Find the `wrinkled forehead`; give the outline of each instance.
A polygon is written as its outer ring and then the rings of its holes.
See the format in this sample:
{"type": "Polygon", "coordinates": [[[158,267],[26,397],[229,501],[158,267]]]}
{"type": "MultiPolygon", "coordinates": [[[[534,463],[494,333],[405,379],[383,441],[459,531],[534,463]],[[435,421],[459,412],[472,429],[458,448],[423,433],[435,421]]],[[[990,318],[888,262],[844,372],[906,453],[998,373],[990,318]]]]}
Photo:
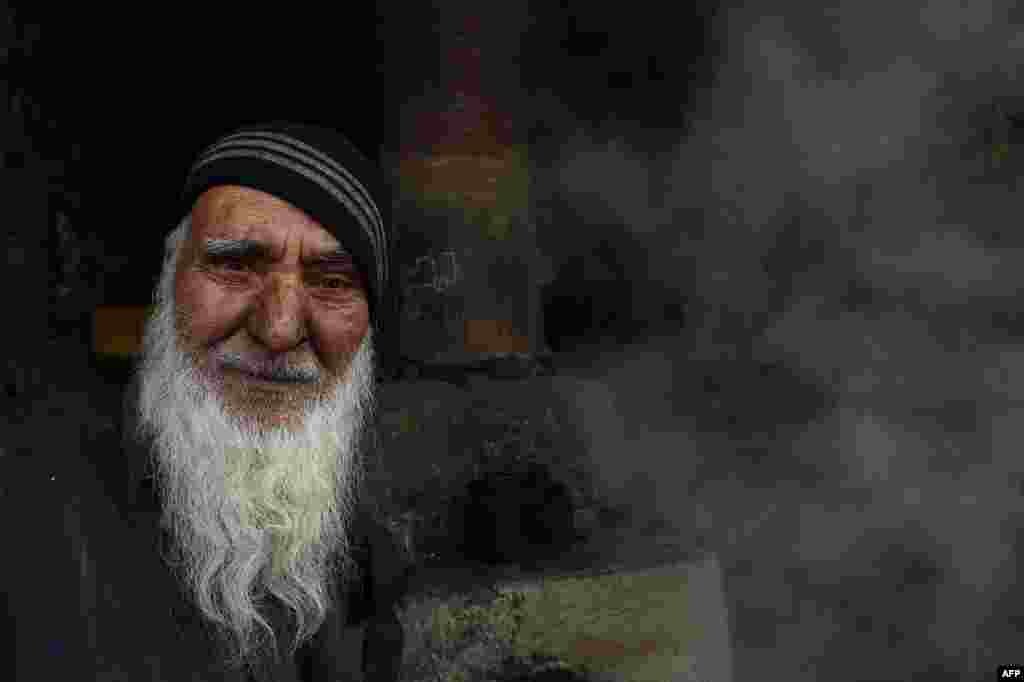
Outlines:
{"type": "Polygon", "coordinates": [[[192,236],[195,244],[211,239],[244,239],[260,242],[274,249],[283,249],[286,242],[296,240],[300,241],[304,253],[312,255],[335,250],[343,246],[339,240],[308,214],[284,200],[262,191],[245,187],[228,185],[213,187],[199,197],[192,210],[192,236]]]}

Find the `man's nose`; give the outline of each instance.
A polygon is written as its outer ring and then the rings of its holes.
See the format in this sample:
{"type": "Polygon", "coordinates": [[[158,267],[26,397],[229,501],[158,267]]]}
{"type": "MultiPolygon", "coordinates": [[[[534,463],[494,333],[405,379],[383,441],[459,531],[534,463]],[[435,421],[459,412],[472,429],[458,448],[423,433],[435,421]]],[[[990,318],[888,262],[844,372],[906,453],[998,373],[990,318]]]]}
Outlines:
{"type": "Polygon", "coordinates": [[[300,276],[292,273],[272,273],[267,276],[263,289],[260,293],[256,306],[249,318],[249,332],[269,350],[273,352],[284,352],[302,343],[307,337],[305,297],[300,276]]]}

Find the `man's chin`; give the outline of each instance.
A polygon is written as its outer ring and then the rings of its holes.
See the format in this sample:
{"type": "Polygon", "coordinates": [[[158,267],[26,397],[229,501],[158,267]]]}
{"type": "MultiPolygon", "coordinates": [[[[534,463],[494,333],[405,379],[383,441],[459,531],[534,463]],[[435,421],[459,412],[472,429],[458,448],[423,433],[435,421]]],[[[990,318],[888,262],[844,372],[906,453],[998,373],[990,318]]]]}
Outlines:
{"type": "Polygon", "coordinates": [[[226,414],[236,425],[263,433],[297,430],[304,425],[308,416],[300,410],[285,410],[257,409],[237,406],[226,410],[226,414]]]}

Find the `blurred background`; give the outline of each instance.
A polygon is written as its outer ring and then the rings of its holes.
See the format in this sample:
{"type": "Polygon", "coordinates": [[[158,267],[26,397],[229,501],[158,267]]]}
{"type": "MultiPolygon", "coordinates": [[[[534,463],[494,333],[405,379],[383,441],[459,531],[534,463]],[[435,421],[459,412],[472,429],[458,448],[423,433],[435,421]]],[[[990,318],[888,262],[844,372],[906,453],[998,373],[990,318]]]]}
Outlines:
{"type": "MultiPolygon", "coordinates": [[[[426,481],[441,482],[438,510],[456,508],[468,481],[542,460],[569,491],[575,515],[598,504],[677,526],[721,560],[735,679],[836,680],[979,679],[1020,656],[1024,595],[1021,585],[1024,406],[1024,321],[1018,297],[1024,278],[1018,183],[1024,166],[1023,17],[1010,2],[654,3],[517,2],[483,10],[467,3],[398,3],[348,3],[343,14],[302,9],[70,8],[51,2],[12,2],[0,19],[6,110],[2,115],[7,310],[2,399],[11,424],[5,451],[29,447],[55,415],[72,415],[99,430],[116,425],[141,319],[159,273],[163,236],[180,220],[175,204],[188,164],[213,138],[240,123],[287,116],[338,126],[390,173],[396,189],[393,216],[400,239],[400,327],[381,392],[387,457],[423,460],[423,474],[403,482],[383,463],[378,473],[392,513],[417,509],[427,519],[426,481]],[[102,385],[76,383],[83,366],[105,378],[102,385]]],[[[437,537],[450,535],[446,521],[426,521],[437,537]]]]}

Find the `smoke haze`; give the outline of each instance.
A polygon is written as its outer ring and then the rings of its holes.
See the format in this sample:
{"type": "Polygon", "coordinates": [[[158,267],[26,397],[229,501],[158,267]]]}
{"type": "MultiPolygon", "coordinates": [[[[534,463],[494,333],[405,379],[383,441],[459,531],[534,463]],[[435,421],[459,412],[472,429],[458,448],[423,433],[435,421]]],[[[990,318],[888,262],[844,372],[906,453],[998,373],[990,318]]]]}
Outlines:
{"type": "Polygon", "coordinates": [[[719,52],[710,84],[690,98],[682,76],[671,74],[659,92],[664,109],[689,112],[677,127],[642,128],[621,118],[604,126],[589,125],[555,97],[538,96],[543,118],[577,122],[576,130],[553,143],[549,163],[538,169],[540,204],[549,209],[544,248],[562,265],[609,242],[630,285],[620,311],[638,331],[621,344],[592,353],[588,379],[573,383],[572,395],[603,481],[610,493],[698,532],[723,559],[738,679],[753,679],[767,669],[779,680],[835,680],[978,679],[1019,656],[1022,592],[1015,579],[1020,569],[1024,358],[1016,297],[1024,276],[1024,241],[1017,225],[1019,150],[993,152],[1011,134],[1003,123],[1020,101],[1016,84],[1024,47],[1024,32],[1008,2],[875,3],[847,1],[828,6],[775,2],[721,11],[711,27],[719,52]],[[674,304],[686,311],[676,325],[661,312],[674,304]]]}

